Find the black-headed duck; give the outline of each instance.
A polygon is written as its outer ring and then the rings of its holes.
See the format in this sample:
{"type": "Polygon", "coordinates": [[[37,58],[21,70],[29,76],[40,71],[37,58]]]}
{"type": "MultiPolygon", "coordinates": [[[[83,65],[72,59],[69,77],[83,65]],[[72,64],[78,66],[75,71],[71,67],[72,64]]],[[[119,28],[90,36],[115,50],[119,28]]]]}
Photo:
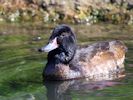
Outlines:
{"type": "Polygon", "coordinates": [[[95,43],[91,45],[86,46],[81,48],[78,47],[76,43],[76,38],[74,33],[70,27],[66,25],[62,24],[54,28],[54,29],[51,36],[50,37],[48,43],[45,47],[40,48],[39,51],[44,52],[42,51],[48,52],[47,63],[44,69],[43,74],[44,79],[55,80],[66,80],[82,78],[87,78],[92,80],[101,79],[105,80],[114,77],[121,77],[121,75],[124,71],[124,61],[125,57],[126,47],[123,43],[117,40],[111,41],[107,41],[95,43]]]}

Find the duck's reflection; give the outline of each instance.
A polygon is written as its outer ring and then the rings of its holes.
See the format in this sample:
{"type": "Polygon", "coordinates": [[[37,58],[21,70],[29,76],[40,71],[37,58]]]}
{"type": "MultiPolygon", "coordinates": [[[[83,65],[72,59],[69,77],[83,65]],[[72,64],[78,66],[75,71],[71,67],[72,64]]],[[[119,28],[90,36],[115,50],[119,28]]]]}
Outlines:
{"type": "Polygon", "coordinates": [[[47,92],[47,100],[71,100],[71,98],[67,96],[64,95],[66,94],[70,84],[72,83],[70,82],[64,82],[50,81],[45,81],[44,84],[46,86],[47,92]]]}
{"type": "Polygon", "coordinates": [[[47,90],[47,99],[50,100],[72,100],[71,91],[72,93],[76,93],[76,94],[81,92],[81,94],[85,92],[85,93],[88,92],[86,93],[95,92],[97,90],[101,90],[107,87],[113,86],[116,85],[121,84],[121,83],[117,81],[118,82],[114,81],[96,81],[98,82],[93,81],[91,82],[85,79],[82,79],[80,80],[63,81],[59,81],[61,82],[53,81],[44,81],[44,84],[47,90]]]}

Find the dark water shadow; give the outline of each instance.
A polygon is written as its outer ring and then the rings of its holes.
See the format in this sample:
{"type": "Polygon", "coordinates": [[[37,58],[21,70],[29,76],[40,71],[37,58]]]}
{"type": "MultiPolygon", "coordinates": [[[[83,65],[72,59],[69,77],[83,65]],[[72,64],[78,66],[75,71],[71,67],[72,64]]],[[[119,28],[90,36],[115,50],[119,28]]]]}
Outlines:
{"type": "Polygon", "coordinates": [[[47,100],[72,100],[73,96],[71,95],[72,93],[77,94],[86,94],[86,93],[88,94],[94,92],[96,92],[98,90],[102,90],[108,87],[110,87],[123,84],[124,83],[119,82],[118,80],[116,81],[92,81],[84,79],[79,79],[81,80],[77,80],[63,81],[44,81],[44,86],[46,87],[47,91],[47,100]]]}

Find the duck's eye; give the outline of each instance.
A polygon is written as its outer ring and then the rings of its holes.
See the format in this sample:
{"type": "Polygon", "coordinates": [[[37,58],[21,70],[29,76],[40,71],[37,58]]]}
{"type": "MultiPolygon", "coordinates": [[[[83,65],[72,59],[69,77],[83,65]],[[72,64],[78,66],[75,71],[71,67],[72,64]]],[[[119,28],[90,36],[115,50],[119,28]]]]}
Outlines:
{"type": "Polygon", "coordinates": [[[62,34],[62,36],[65,36],[65,34],[62,34]]]}
{"type": "Polygon", "coordinates": [[[65,34],[63,34],[60,36],[61,38],[65,37],[65,34]]]}
{"type": "Polygon", "coordinates": [[[61,37],[57,37],[57,44],[60,44],[62,42],[62,38],[61,37]]]}

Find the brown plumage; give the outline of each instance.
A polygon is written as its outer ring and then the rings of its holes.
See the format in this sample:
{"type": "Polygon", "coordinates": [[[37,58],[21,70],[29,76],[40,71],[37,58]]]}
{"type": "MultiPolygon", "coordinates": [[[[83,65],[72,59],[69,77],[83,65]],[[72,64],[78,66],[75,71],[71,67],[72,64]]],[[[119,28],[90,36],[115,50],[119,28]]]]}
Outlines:
{"type": "Polygon", "coordinates": [[[56,47],[55,45],[53,49],[51,45],[50,45],[48,49],[48,46],[39,49],[39,51],[47,51],[49,52],[48,57],[48,62],[45,67],[43,73],[44,79],[57,80],[67,80],[81,78],[87,78],[91,80],[108,80],[118,78],[123,76],[124,69],[124,65],[125,53],[127,49],[125,45],[122,42],[118,41],[109,41],[101,42],[90,45],[83,47],[77,47],[76,44],[75,36],[70,27],[66,25],[58,25],[54,30],[49,40],[49,44],[47,45],[51,44],[51,41],[54,41],[54,46],[57,41],[56,47]],[[50,47],[50,51],[49,49],[50,47]]]}

